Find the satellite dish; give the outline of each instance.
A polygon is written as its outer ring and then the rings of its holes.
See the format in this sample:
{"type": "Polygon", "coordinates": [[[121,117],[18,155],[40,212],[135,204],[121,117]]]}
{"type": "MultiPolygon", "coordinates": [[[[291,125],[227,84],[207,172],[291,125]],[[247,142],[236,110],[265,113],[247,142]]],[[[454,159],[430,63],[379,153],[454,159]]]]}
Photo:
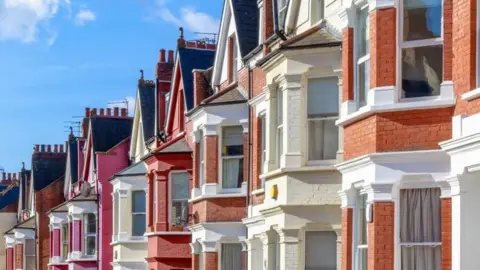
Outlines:
{"type": "Polygon", "coordinates": [[[88,197],[91,193],[91,186],[89,182],[88,181],[84,181],[82,184],[81,191],[81,195],[84,197],[88,197]]]}

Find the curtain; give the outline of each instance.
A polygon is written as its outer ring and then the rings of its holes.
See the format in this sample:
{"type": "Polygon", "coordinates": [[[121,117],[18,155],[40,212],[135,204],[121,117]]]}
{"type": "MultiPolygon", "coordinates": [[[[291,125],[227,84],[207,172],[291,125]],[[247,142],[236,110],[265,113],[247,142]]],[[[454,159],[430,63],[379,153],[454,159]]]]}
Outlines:
{"type": "Polygon", "coordinates": [[[241,244],[222,244],[221,259],[221,263],[222,267],[221,270],[242,270],[242,248],[241,244]]]}
{"type": "Polygon", "coordinates": [[[337,270],[337,233],[330,231],[307,231],[305,234],[305,270],[337,270]]]}
{"type": "Polygon", "coordinates": [[[241,163],[243,163],[243,159],[239,158],[231,158],[229,159],[225,159],[224,158],[222,167],[223,165],[222,172],[223,170],[222,186],[224,189],[235,188],[239,188],[241,184],[239,185],[239,176],[241,172],[241,163]]]}
{"type": "MultiPolygon", "coordinates": [[[[400,199],[400,207],[401,211],[400,215],[400,233],[401,243],[414,243],[437,242],[441,242],[440,207],[440,188],[433,188],[431,189],[413,189],[401,190],[400,199]]],[[[402,270],[436,270],[441,269],[441,246],[422,246],[413,244],[409,246],[402,245],[401,251],[402,253],[402,270]]]]}

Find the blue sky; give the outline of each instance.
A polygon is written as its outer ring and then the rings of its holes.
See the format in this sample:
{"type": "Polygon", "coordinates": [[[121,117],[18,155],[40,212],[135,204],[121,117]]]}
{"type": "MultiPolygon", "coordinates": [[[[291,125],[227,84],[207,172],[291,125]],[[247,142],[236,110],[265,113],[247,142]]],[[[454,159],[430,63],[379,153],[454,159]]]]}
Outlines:
{"type": "Polygon", "coordinates": [[[197,35],[193,32],[218,32],[218,26],[221,15],[223,1],[219,0],[189,0],[89,0],[82,1],[72,0],[0,0],[0,166],[8,172],[19,172],[23,160],[29,165],[34,144],[57,144],[64,143],[68,135],[65,121],[79,121],[72,116],[82,116],[86,107],[99,108],[106,107],[108,102],[128,98],[133,100],[140,68],[144,68],[146,79],[153,79],[154,67],[157,61],[159,48],[174,49],[179,34],[178,27],[184,26],[186,39],[195,39],[197,35]]]}

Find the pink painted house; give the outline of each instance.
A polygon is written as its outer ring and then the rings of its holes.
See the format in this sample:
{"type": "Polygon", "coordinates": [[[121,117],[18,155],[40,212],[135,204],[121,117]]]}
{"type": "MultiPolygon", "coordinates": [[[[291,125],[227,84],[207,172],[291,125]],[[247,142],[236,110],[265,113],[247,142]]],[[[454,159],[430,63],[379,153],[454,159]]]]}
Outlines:
{"type": "Polygon", "coordinates": [[[113,175],[129,166],[128,154],[132,127],[132,118],[128,116],[126,109],[114,108],[113,113],[111,109],[87,109],[83,123],[83,138],[76,138],[70,135],[66,170],[64,195],[67,201],[49,212],[50,222],[52,233],[50,269],[84,270],[89,269],[111,269],[111,263],[113,259],[113,251],[110,245],[112,230],[112,202],[111,198],[112,186],[108,181],[113,175]]]}

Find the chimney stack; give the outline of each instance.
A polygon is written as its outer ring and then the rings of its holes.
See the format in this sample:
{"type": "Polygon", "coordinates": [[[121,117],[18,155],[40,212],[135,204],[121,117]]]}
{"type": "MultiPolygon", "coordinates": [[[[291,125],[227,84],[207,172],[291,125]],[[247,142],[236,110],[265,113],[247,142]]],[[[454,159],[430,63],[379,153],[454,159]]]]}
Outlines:
{"type": "Polygon", "coordinates": [[[40,147],[37,143],[34,147],[34,151],[37,152],[41,151],[40,150],[40,147]]]}
{"type": "Polygon", "coordinates": [[[119,107],[114,107],[114,116],[119,116],[119,107]]]}
{"type": "Polygon", "coordinates": [[[5,181],[6,179],[6,174],[4,171],[2,174],[2,181],[5,181]]]}
{"type": "Polygon", "coordinates": [[[174,61],[174,52],[173,50],[169,50],[168,53],[168,61],[169,63],[173,63],[174,61]]]}
{"type": "Polygon", "coordinates": [[[107,116],[111,116],[112,115],[112,111],[111,108],[107,108],[106,110],[106,114],[107,116]]]}
{"type": "Polygon", "coordinates": [[[86,107],[88,108],[85,108],[85,117],[89,117],[90,115],[90,108],[86,107]]]}
{"type": "Polygon", "coordinates": [[[47,152],[49,152],[50,154],[51,150],[51,145],[47,145],[47,152]]]}
{"type": "Polygon", "coordinates": [[[161,49],[160,52],[159,62],[162,63],[166,62],[165,61],[165,55],[166,51],[165,49],[161,49]]]}
{"type": "Polygon", "coordinates": [[[183,27],[181,27],[179,28],[180,34],[180,36],[177,41],[177,45],[179,48],[183,48],[185,47],[184,32],[183,27]]]}
{"type": "Polygon", "coordinates": [[[57,153],[58,151],[58,146],[56,143],[54,146],[54,152],[57,153]]]}
{"type": "Polygon", "coordinates": [[[121,108],[121,116],[123,117],[127,117],[128,116],[127,109],[128,108],[121,108]]]}
{"type": "Polygon", "coordinates": [[[45,146],[43,143],[41,146],[41,152],[45,152],[45,146]]]}
{"type": "Polygon", "coordinates": [[[59,146],[59,151],[60,153],[64,153],[64,145],[62,144],[60,145],[59,146]]]}
{"type": "Polygon", "coordinates": [[[92,109],[91,110],[91,116],[96,116],[97,114],[97,110],[98,109],[94,108],[92,109]]]}
{"type": "Polygon", "coordinates": [[[11,180],[11,173],[8,173],[8,180],[11,180]]]}
{"type": "Polygon", "coordinates": [[[104,108],[100,108],[99,110],[100,116],[104,116],[105,112],[105,109],[104,108]]]}

